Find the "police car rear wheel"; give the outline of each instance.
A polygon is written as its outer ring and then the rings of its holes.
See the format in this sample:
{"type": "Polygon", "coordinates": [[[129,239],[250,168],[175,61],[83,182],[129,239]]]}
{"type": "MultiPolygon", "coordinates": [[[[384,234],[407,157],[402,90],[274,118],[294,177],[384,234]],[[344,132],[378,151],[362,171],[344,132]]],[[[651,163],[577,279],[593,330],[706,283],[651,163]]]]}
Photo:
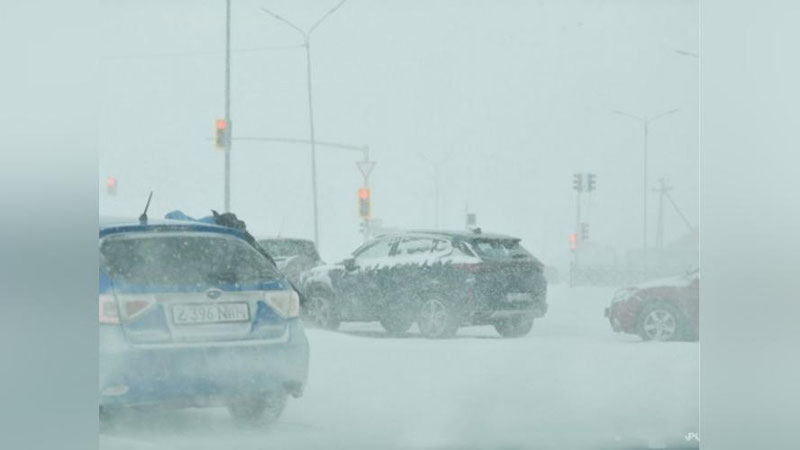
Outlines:
{"type": "Polygon", "coordinates": [[[283,392],[271,392],[265,394],[234,399],[228,404],[228,409],[232,417],[238,422],[245,424],[270,424],[278,419],[286,406],[287,398],[287,394],[283,392]]]}

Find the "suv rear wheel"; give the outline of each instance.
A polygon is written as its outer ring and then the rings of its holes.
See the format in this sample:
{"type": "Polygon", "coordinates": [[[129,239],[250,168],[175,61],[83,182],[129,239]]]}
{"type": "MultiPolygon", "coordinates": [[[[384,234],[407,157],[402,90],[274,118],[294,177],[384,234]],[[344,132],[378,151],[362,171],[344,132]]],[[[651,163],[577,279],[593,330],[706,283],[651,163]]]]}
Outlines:
{"type": "Polygon", "coordinates": [[[384,315],[380,320],[380,322],[384,329],[390,334],[402,334],[407,332],[410,328],[414,321],[413,315],[401,312],[391,312],[384,315]]]}
{"type": "Polygon", "coordinates": [[[458,323],[452,310],[446,306],[446,304],[437,297],[432,297],[422,302],[418,317],[418,326],[422,335],[428,338],[440,338],[451,337],[455,335],[458,328],[458,323]]]}
{"type": "Polygon", "coordinates": [[[331,293],[323,290],[314,290],[308,296],[308,300],[307,304],[304,308],[304,318],[306,322],[323,329],[334,330],[338,329],[340,324],[340,320],[334,306],[331,293]]]}
{"type": "Polygon", "coordinates": [[[502,337],[521,337],[526,335],[531,331],[534,320],[532,317],[526,317],[522,315],[518,315],[501,321],[494,324],[496,330],[502,337]]]}

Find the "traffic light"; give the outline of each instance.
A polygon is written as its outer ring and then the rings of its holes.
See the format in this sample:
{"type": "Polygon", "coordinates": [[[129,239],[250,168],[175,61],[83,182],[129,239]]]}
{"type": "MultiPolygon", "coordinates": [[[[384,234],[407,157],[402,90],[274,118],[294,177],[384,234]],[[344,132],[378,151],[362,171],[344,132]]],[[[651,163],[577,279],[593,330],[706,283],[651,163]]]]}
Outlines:
{"type": "Polygon", "coordinates": [[[576,250],[577,244],[577,234],[573,232],[569,234],[569,242],[570,250],[576,250]]]}
{"type": "Polygon", "coordinates": [[[574,177],[573,182],[573,188],[578,192],[583,192],[583,174],[579,173],[576,173],[572,176],[574,177]]]}
{"type": "Polygon", "coordinates": [[[116,177],[112,176],[108,176],[106,180],[106,190],[109,195],[115,195],[117,190],[117,181],[116,177]]]}
{"type": "Polygon", "coordinates": [[[358,208],[359,216],[363,219],[368,219],[370,216],[370,190],[367,188],[360,188],[358,191],[358,208]]]}
{"type": "Polygon", "coordinates": [[[222,118],[218,118],[215,123],[216,135],[215,134],[216,144],[217,148],[225,148],[226,142],[229,138],[230,132],[230,123],[222,118]]]}
{"type": "Polygon", "coordinates": [[[581,223],[581,240],[588,240],[589,238],[589,224],[587,223],[581,223]]]}
{"type": "Polygon", "coordinates": [[[588,174],[587,175],[587,190],[588,192],[592,192],[595,188],[596,184],[596,174],[590,173],[588,174]]]}

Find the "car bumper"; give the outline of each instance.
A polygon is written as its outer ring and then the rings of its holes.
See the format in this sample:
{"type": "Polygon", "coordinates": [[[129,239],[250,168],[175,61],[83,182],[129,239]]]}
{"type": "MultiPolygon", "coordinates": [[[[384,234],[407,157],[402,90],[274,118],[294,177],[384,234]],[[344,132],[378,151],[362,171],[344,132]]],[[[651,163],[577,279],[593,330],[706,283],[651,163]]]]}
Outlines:
{"type": "Polygon", "coordinates": [[[547,282],[540,276],[531,291],[523,290],[519,293],[501,291],[489,292],[484,292],[477,295],[478,310],[473,315],[474,324],[490,324],[510,318],[522,316],[535,319],[543,317],[547,313],[548,305],[546,300],[547,294],[547,282]],[[528,296],[521,300],[510,297],[514,295],[528,296]]]}
{"type": "Polygon", "coordinates": [[[605,308],[604,315],[607,319],[613,331],[622,333],[635,334],[636,332],[636,318],[638,310],[633,304],[622,302],[615,303],[610,307],[605,308]]]}
{"type": "Polygon", "coordinates": [[[542,302],[536,303],[512,304],[498,305],[490,310],[480,310],[473,313],[469,322],[474,325],[491,324],[514,317],[526,317],[534,319],[543,317],[547,311],[547,304],[542,302]]]}
{"type": "Polygon", "coordinates": [[[173,404],[177,406],[207,406],[224,404],[227,399],[281,389],[296,397],[301,396],[307,379],[309,351],[308,343],[299,320],[289,321],[284,339],[269,341],[239,341],[224,343],[180,345],[176,344],[145,346],[130,346],[120,328],[102,326],[100,332],[99,375],[99,401],[101,406],[128,406],[152,404],[173,404]]]}
{"type": "Polygon", "coordinates": [[[623,332],[622,325],[618,318],[612,315],[610,308],[605,308],[604,315],[608,320],[610,324],[613,331],[616,332],[623,332]]]}

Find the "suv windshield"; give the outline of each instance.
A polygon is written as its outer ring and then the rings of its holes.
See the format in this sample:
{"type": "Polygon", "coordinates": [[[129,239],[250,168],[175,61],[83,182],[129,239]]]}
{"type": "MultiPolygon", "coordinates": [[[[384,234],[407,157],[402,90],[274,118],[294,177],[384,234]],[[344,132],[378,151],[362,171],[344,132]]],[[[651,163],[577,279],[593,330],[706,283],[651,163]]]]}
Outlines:
{"type": "Polygon", "coordinates": [[[315,260],[319,259],[319,258],[313,243],[309,241],[297,240],[275,240],[267,239],[258,241],[259,244],[266,250],[268,254],[274,258],[282,258],[300,255],[309,257],[315,260]]]}
{"type": "Polygon", "coordinates": [[[472,247],[481,258],[488,259],[531,259],[532,257],[530,253],[520,245],[518,239],[493,239],[481,238],[470,241],[472,247]]]}
{"type": "Polygon", "coordinates": [[[129,284],[144,286],[194,286],[201,289],[216,286],[274,280],[280,278],[280,274],[269,261],[244,241],[230,236],[197,234],[143,235],[125,235],[108,237],[101,245],[101,264],[116,283],[129,284]]]}

